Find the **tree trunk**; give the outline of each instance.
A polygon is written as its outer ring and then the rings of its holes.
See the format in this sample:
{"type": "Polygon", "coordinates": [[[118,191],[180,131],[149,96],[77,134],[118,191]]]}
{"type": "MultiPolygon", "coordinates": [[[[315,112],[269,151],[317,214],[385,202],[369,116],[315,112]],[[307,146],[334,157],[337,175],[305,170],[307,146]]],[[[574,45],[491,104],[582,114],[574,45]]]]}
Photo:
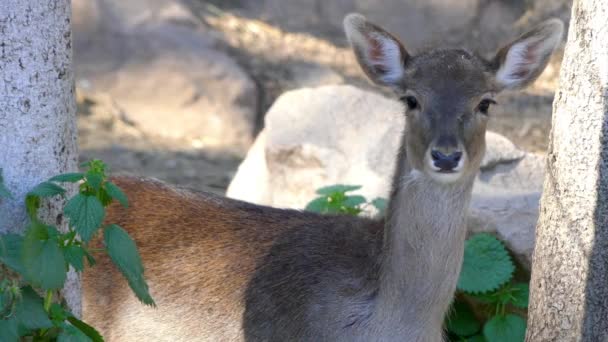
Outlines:
{"type": "MultiPolygon", "coordinates": [[[[71,13],[70,0],[0,0],[0,165],[7,186],[14,198],[10,200],[3,199],[0,204],[0,233],[23,231],[27,222],[24,203],[25,194],[37,184],[59,173],[77,170],[77,149],[76,140],[74,84],[70,27],[71,13]]],[[[80,289],[78,281],[72,272],[66,284],[66,297],[74,313],[80,314],[80,289]]],[[[62,226],[62,201],[56,200],[41,208],[47,222],[62,226]]]]}
{"type": "Polygon", "coordinates": [[[608,341],[608,19],[608,0],[574,0],[568,40],[561,72],[559,89],[555,100],[550,144],[547,160],[547,169],[536,236],[536,245],[533,258],[530,305],[527,337],[527,341],[608,341]]]}

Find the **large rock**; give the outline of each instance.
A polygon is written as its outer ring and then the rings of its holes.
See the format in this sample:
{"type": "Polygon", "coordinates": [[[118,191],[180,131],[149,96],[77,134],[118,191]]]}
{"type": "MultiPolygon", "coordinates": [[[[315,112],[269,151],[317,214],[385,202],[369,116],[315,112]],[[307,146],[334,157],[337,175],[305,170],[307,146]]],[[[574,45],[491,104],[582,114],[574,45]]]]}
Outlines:
{"type": "Polygon", "coordinates": [[[74,5],[74,26],[77,85],[89,91],[109,94],[124,111],[129,120],[145,133],[170,138],[188,139],[200,145],[232,148],[244,152],[252,141],[257,107],[257,91],[254,83],[232,58],[218,50],[214,33],[203,28],[195,17],[179,1],[159,0],[75,0],[74,5]]]}
{"type": "MultiPolygon", "coordinates": [[[[241,165],[227,192],[228,197],[279,207],[302,208],[315,196],[315,190],[323,186],[340,183],[363,185],[359,193],[369,198],[388,196],[393,167],[404,119],[401,103],[349,86],[327,86],[313,89],[303,89],[285,93],[275,103],[266,115],[265,127],[241,165]]],[[[475,185],[470,214],[470,230],[475,232],[484,231],[495,233],[506,242],[524,264],[529,266],[533,245],[539,198],[542,185],[544,160],[541,156],[523,152],[507,139],[489,131],[486,137],[488,147],[475,185]]]]}

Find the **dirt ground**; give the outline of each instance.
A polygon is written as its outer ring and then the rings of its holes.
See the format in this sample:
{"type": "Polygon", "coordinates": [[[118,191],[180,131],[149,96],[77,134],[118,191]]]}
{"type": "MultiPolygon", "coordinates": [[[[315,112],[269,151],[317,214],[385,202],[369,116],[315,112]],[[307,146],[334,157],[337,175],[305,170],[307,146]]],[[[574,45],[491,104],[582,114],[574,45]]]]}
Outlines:
{"type": "MultiPolygon", "coordinates": [[[[263,115],[282,92],[302,86],[294,75],[295,66],[310,66],[326,68],[342,77],[345,83],[353,84],[363,88],[381,91],[365,80],[348,47],[344,46],[344,38],[329,30],[324,38],[323,31],[316,30],[315,35],[288,32],[264,22],[243,14],[241,10],[232,12],[230,1],[219,4],[221,8],[199,0],[189,0],[188,4],[204,25],[214,30],[223,42],[221,47],[239,63],[255,82],[258,88],[258,131],[263,125],[263,115]]],[[[223,194],[244,156],[227,151],[208,149],[191,142],[162,139],[144,134],[130,123],[110,99],[101,95],[78,91],[78,100],[81,159],[99,158],[107,162],[115,173],[124,172],[154,177],[192,188],[223,194]]],[[[535,85],[522,94],[506,94],[498,98],[499,105],[489,128],[508,137],[520,147],[529,151],[542,152],[546,150],[550,126],[551,106],[561,57],[557,56],[551,63],[548,70],[535,85]]]]}

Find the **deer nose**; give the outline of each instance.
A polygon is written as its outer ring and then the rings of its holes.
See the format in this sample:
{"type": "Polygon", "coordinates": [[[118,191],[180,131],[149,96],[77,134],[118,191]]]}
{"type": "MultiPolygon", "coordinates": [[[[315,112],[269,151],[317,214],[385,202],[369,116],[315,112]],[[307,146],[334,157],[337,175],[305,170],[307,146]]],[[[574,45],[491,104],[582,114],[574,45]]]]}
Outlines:
{"type": "Polygon", "coordinates": [[[446,155],[441,152],[437,150],[432,150],[431,155],[434,165],[442,171],[453,171],[458,165],[460,161],[462,156],[462,152],[454,152],[448,155],[446,155]]]}

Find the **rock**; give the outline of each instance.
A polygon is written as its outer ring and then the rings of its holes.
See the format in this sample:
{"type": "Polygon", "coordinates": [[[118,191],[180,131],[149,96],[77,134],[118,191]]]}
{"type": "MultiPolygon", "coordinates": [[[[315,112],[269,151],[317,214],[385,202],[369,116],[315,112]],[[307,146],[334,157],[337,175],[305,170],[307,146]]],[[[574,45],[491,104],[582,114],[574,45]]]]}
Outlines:
{"type": "MultiPolygon", "coordinates": [[[[302,208],[315,196],[315,190],[323,186],[340,183],[363,185],[359,193],[370,199],[388,196],[391,178],[404,118],[401,103],[349,86],[338,85],[292,91],[286,93],[278,99],[266,115],[265,127],[248,153],[227,191],[227,196],[252,202],[279,207],[302,208]]],[[[470,232],[486,231],[496,234],[505,241],[524,265],[529,267],[534,238],[534,230],[538,213],[538,203],[542,186],[544,161],[541,156],[521,151],[507,139],[493,132],[487,132],[487,152],[482,163],[482,170],[476,181],[470,213],[470,232]]]]}
{"type": "Polygon", "coordinates": [[[226,148],[244,153],[252,142],[257,110],[257,90],[254,83],[232,58],[217,49],[217,43],[213,32],[205,29],[180,1],[154,0],[119,1],[115,0],[76,0],[75,4],[74,21],[75,53],[77,84],[89,92],[105,93],[112,97],[135,125],[145,133],[166,138],[189,139],[205,146],[226,148]]]}

